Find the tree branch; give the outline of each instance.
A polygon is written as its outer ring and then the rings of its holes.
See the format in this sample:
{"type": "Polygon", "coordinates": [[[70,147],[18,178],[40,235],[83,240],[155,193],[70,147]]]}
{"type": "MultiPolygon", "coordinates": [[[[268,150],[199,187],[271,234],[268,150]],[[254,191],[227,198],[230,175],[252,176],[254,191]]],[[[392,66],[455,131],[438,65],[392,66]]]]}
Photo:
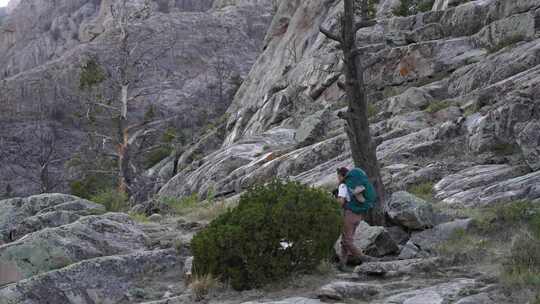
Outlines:
{"type": "Polygon", "coordinates": [[[326,29],[321,25],[319,28],[320,32],[326,36],[326,37],[330,39],[338,42],[341,44],[343,43],[343,39],[337,35],[336,35],[330,31],[331,30],[326,29]]]}
{"type": "Polygon", "coordinates": [[[364,21],[356,22],[354,30],[355,33],[361,29],[364,28],[373,26],[378,23],[375,21],[377,20],[368,20],[364,21]]]}

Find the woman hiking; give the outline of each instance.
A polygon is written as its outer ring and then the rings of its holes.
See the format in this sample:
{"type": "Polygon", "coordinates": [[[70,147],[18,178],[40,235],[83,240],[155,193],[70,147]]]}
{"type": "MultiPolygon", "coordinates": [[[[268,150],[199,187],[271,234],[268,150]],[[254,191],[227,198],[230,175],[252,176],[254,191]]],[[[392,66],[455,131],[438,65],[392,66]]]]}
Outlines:
{"type": "Polygon", "coordinates": [[[348,271],[347,266],[348,257],[351,256],[363,262],[368,262],[378,260],[366,255],[354,245],[354,235],[359,224],[365,217],[374,204],[376,199],[376,193],[363,170],[356,168],[349,171],[346,167],[337,168],[337,176],[339,183],[337,199],[343,209],[344,221],[341,242],[341,255],[339,256],[340,262],[337,268],[341,271],[348,271]]]}

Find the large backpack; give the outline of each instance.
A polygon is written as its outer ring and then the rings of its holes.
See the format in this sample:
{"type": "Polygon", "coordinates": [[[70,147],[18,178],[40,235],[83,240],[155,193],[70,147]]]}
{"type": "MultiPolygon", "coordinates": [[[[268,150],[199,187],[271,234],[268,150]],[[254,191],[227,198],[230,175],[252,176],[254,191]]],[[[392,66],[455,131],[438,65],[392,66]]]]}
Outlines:
{"type": "Polygon", "coordinates": [[[347,186],[351,200],[347,203],[346,207],[356,214],[367,213],[374,205],[377,199],[377,195],[373,185],[369,180],[366,174],[362,169],[358,168],[354,168],[348,172],[345,178],[345,185],[347,186]],[[353,190],[359,187],[364,187],[362,194],[365,199],[365,202],[359,202],[353,190]]]}

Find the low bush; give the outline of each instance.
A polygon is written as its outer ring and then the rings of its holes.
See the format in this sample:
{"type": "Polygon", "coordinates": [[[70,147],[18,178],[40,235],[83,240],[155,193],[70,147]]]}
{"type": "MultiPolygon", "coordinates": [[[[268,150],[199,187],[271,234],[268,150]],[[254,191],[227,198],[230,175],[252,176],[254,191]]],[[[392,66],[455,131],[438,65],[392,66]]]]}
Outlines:
{"type": "Polygon", "coordinates": [[[429,104],[425,111],[428,113],[433,114],[450,107],[451,103],[449,101],[445,100],[441,101],[435,101],[429,104]]]}
{"type": "Polygon", "coordinates": [[[276,180],[265,186],[257,186],[241,196],[238,206],[222,214],[207,227],[193,238],[191,245],[194,257],[194,273],[199,276],[210,274],[230,284],[234,289],[242,290],[260,287],[272,282],[288,277],[292,274],[316,272],[320,262],[330,258],[333,253],[333,247],[341,231],[341,220],[340,209],[329,193],[294,182],[282,182],[276,180]]]}
{"type": "Polygon", "coordinates": [[[95,195],[90,198],[91,201],[101,204],[105,207],[107,211],[112,212],[120,212],[128,210],[128,198],[127,194],[118,191],[114,189],[110,189],[108,190],[104,190],[95,195]]]}
{"type": "Polygon", "coordinates": [[[407,191],[412,194],[427,201],[432,201],[434,193],[433,192],[433,188],[434,184],[431,182],[426,182],[419,184],[410,186],[407,191]]]}
{"type": "Polygon", "coordinates": [[[161,202],[169,208],[174,214],[179,215],[184,215],[192,211],[197,206],[200,201],[198,195],[196,193],[192,194],[192,195],[180,198],[169,197],[165,197],[161,198],[161,202]]]}

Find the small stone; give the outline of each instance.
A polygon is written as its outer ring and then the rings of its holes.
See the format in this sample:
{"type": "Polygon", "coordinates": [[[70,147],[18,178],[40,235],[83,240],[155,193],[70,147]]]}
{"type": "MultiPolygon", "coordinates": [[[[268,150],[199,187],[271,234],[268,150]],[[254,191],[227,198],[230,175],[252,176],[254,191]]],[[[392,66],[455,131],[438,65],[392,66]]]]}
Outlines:
{"type": "Polygon", "coordinates": [[[148,219],[153,222],[159,222],[163,219],[162,215],[155,213],[157,214],[152,214],[148,219]]]}

